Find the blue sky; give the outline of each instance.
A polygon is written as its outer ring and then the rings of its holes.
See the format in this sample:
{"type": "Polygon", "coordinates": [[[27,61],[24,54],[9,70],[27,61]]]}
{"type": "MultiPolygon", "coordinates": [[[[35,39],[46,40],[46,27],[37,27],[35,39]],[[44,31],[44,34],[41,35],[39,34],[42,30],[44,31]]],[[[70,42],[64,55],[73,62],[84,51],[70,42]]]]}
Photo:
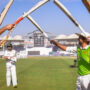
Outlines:
{"type": "MultiPolygon", "coordinates": [[[[65,34],[67,35],[72,34],[77,32],[81,32],[80,31],[68,18],[53,2],[53,0],[51,0],[51,1],[47,3],[31,14],[31,15],[43,29],[44,31],[53,33],[58,35],[59,34],[65,34]]],[[[81,24],[86,31],[90,33],[90,15],[81,1],[82,0],[60,0],[72,14],[75,19],[81,24]]],[[[6,17],[5,18],[3,23],[1,27],[5,26],[4,25],[12,23],[16,21],[23,13],[24,12],[26,12],[31,8],[39,1],[41,0],[14,0],[14,2],[9,11],[6,17]]],[[[21,21],[18,25],[14,30],[14,31],[12,35],[24,35],[25,33],[32,32],[32,31],[37,29],[32,23],[25,18],[23,21],[21,21]]],[[[1,4],[0,2],[0,13],[1,11],[4,7],[7,4],[8,0],[0,0],[1,4]]],[[[7,32],[4,34],[5,35],[7,32]]]]}

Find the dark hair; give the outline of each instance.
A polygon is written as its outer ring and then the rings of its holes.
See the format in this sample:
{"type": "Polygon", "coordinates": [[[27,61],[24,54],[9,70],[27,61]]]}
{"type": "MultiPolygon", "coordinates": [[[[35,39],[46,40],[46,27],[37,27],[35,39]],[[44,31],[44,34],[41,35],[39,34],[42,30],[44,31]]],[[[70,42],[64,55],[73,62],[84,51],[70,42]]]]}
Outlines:
{"type": "Polygon", "coordinates": [[[12,48],[12,44],[10,43],[8,43],[7,46],[7,48],[10,47],[12,48]]]}
{"type": "Polygon", "coordinates": [[[87,41],[87,38],[82,36],[78,37],[80,38],[88,44],[89,44],[89,41],[87,41]]]}

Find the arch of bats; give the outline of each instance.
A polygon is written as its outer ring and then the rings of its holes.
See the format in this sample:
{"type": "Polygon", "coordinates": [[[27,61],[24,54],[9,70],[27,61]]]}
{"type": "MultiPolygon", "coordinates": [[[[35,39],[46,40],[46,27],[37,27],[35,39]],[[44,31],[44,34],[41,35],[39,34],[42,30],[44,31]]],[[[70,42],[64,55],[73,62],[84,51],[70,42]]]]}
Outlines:
{"type": "MultiPolygon", "coordinates": [[[[43,33],[44,36],[48,38],[50,38],[48,36],[44,31],[37,23],[30,15],[30,14],[45,4],[51,0],[42,0],[39,2],[34,6],[26,13],[24,11],[24,14],[18,19],[14,22],[15,26],[11,31],[10,30],[5,39],[5,40],[2,41],[1,46],[3,46],[6,42],[11,34],[13,30],[17,25],[20,21],[22,21],[25,17],[33,23],[38,29],[41,33],[43,33]]],[[[53,1],[56,6],[57,4],[57,7],[61,9],[69,19],[73,22],[75,26],[79,28],[80,31],[81,29],[81,31],[85,36],[87,32],[86,33],[82,26],[78,23],[72,15],[62,3],[58,0],[55,0],[53,1]]],[[[5,16],[7,13],[14,0],[10,0],[10,1],[6,7],[3,11],[1,15],[0,16],[0,24],[1,24],[3,20],[5,17],[5,16]]]]}

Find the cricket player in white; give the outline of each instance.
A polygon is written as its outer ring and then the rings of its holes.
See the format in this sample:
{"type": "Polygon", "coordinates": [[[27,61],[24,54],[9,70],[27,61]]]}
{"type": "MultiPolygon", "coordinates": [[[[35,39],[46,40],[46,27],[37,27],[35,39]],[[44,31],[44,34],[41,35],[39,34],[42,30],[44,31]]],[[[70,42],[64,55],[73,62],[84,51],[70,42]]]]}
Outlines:
{"type": "Polygon", "coordinates": [[[4,55],[4,59],[6,59],[6,76],[7,86],[9,87],[11,85],[11,81],[12,81],[13,87],[16,88],[17,88],[17,82],[16,69],[16,62],[17,60],[16,55],[16,51],[12,49],[12,44],[9,43],[7,46],[7,50],[6,50],[4,55]]]}

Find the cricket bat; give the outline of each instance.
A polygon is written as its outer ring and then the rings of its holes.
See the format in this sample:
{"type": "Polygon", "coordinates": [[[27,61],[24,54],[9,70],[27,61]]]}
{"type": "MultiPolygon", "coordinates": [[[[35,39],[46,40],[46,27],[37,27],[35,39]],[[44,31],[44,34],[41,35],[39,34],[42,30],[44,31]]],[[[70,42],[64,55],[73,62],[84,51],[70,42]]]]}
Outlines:
{"type": "Polygon", "coordinates": [[[1,25],[8,11],[12,4],[14,0],[10,0],[9,2],[4,9],[0,15],[0,25],[1,25]]]}
{"type": "Polygon", "coordinates": [[[1,46],[3,46],[6,42],[11,34],[13,30],[20,21],[21,21],[27,16],[36,10],[43,5],[49,1],[50,0],[43,0],[39,2],[26,13],[23,15],[18,19],[14,22],[15,27],[11,30],[10,30],[5,39],[4,41],[3,39],[1,46]]]}
{"type": "Polygon", "coordinates": [[[62,3],[58,0],[54,0],[54,3],[64,12],[67,16],[75,25],[76,26],[79,28],[82,33],[86,36],[86,34],[84,33],[86,33],[82,26],[76,21],[72,15],[62,3]]]}
{"type": "MultiPolygon", "coordinates": [[[[47,38],[48,38],[48,36],[43,30],[37,23],[30,15],[27,16],[28,20],[29,20],[33,23],[42,34],[47,38]]],[[[25,13],[24,12],[24,14],[25,14],[25,13]]]]}

